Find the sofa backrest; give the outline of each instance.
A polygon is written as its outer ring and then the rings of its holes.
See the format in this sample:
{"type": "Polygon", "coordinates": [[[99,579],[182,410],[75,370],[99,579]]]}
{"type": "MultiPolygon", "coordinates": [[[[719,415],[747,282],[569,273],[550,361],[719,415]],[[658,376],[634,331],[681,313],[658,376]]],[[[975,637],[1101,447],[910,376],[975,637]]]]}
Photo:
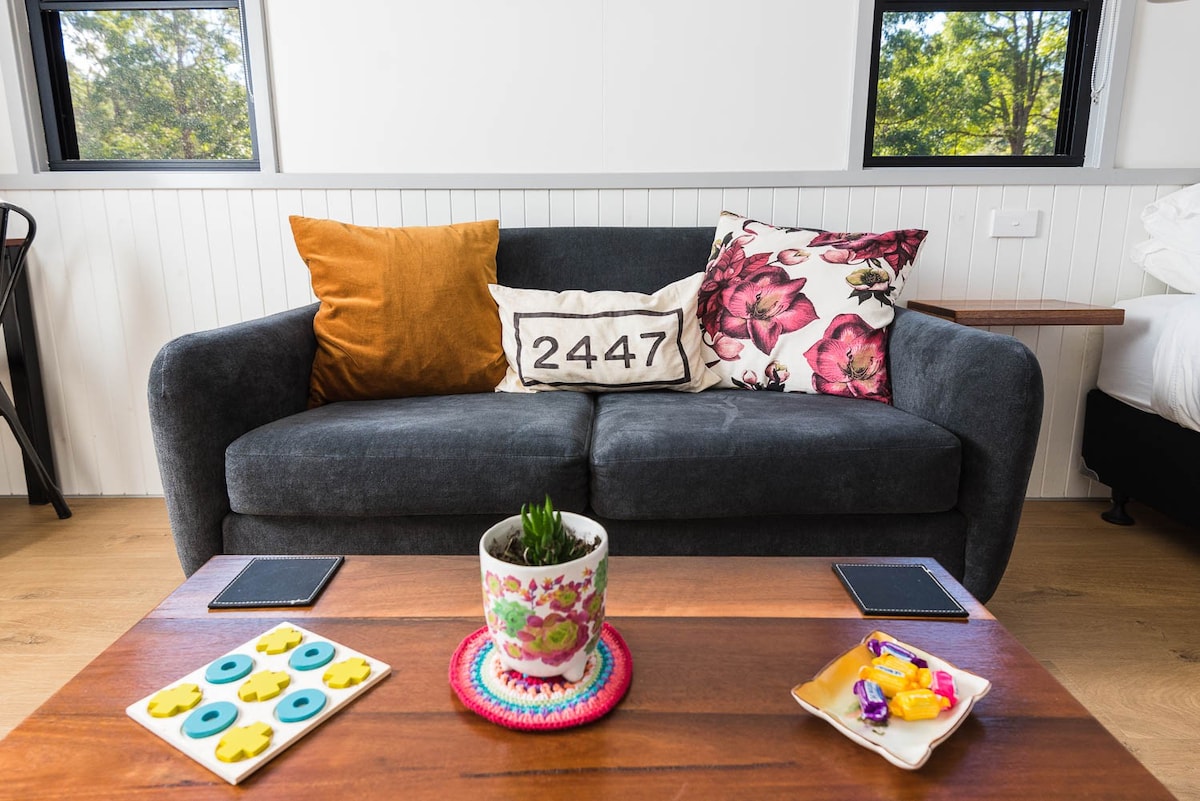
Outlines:
{"type": "Polygon", "coordinates": [[[585,227],[501,228],[497,255],[497,282],[505,286],[554,290],[579,289],[590,291],[610,289],[651,293],[672,282],[704,270],[713,244],[714,229],[710,226],[678,228],[658,227],[585,227]]]}

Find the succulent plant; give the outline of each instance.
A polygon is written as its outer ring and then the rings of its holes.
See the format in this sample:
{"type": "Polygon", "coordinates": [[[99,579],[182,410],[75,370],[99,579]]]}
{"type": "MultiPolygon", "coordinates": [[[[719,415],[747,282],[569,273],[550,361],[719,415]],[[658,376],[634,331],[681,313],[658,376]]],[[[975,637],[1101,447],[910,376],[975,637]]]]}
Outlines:
{"type": "Polygon", "coordinates": [[[577,538],[567,530],[563,523],[561,513],[554,509],[551,499],[547,494],[543,503],[528,503],[521,506],[522,531],[509,542],[503,556],[497,556],[513,563],[534,566],[562,564],[584,556],[595,547],[595,543],[588,543],[577,538]]]}

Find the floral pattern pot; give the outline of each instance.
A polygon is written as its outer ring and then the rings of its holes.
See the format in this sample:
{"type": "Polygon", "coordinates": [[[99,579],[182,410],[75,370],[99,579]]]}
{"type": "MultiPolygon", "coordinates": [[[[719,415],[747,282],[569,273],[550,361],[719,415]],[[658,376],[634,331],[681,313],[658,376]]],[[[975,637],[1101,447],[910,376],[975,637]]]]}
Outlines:
{"type": "Polygon", "coordinates": [[[522,529],[520,516],[510,517],[489,528],[481,538],[479,547],[485,617],[490,635],[500,660],[506,667],[536,677],[561,676],[569,682],[582,679],[589,658],[598,644],[604,621],[608,558],[608,538],[605,529],[594,520],[574,513],[562,512],[564,526],[578,538],[587,541],[600,540],[599,546],[587,555],[563,564],[546,566],[521,566],[502,561],[489,554],[489,546],[522,529]]]}

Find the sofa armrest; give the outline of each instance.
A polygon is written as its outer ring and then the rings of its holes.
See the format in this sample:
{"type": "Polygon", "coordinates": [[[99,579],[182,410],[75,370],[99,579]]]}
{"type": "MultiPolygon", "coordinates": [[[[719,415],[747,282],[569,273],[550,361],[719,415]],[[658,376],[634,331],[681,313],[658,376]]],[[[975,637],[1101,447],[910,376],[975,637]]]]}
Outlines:
{"type": "Polygon", "coordinates": [[[182,336],[164,345],[152,364],[148,384],[150,420],[173,536],[184,573],[190,575],[212,556],[223,552],[222,522],[230,510],[225,473],[225,448],[241,435],[268,422],[305,410],[307,403],[310,373],[316,345],[312,324],[317,304],[255,320],[182,336]]]}
{"type": "Polygon", "coordinates": [[[993,595],[1010,557],[1034,459],[1043,407],[1043,382],[1040,366],[1030,349],[1012,337],[962,326],[917,312],[898,308],[888,344],[894,406],[940,425],[959,437],[962,448],[962,469],[957,507],[967,520],[964,586],[984,603],[993,595]]]}

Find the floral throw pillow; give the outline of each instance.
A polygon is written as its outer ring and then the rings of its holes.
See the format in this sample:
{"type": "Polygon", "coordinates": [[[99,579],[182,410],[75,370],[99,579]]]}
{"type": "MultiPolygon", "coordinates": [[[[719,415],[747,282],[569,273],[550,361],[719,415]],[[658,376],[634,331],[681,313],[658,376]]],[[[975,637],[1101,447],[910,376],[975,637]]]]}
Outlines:
{"type": "Polygon", "coordinates": [[[927,232],[915,228],[883,233],[834,233],[773,226],[724,211],[717,225],[714,245],[698,296],[698,310],[709,367],[721,376],[721,386],[760,390],[812,392],[892,402],[886,355],[888,327],[894,318],[894,303],[927,232]]]}

